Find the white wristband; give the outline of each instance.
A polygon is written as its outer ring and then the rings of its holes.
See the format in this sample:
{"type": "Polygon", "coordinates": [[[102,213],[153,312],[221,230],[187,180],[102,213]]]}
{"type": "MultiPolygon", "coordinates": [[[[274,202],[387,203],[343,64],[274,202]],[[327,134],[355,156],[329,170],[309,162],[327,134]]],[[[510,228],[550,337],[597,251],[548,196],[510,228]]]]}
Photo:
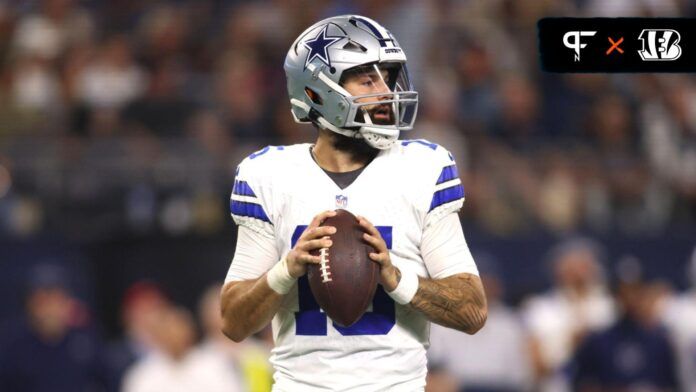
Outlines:
{"type": "Polygon", "coordinates": [[[418,275],[414,272],[407,269],[400,270],[401,274],[401,278],[396,288],[391,292],[387,293],[394,301],[402,305],[405,305],[411,302],[417,291],[419,284],[418,275]]]}
{"type": "Polygon", "coordinates": [[[296,282],[298,280],[292,277],[288,270],[286,258],[283,258],[268,271],[266,275],[268,284],[272,290],[281,295],[287,294],[296,282]]]}

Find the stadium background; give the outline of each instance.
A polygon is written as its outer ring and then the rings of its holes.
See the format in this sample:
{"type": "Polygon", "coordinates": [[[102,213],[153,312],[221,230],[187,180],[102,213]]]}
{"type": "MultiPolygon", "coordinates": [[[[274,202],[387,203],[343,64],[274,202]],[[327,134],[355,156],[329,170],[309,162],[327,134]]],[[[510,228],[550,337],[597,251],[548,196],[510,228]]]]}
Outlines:
{"type": "Polygon", "coordinates": [[[543,292],[553,284],[548,252],[558,242],[578,235],[595,240],[602,248],[607,272],[624,256],[637,257],[646,274],[678,292],[690,286],[687,268],[696,239],[696,88],[692,75],[664,74],[569,75],[541,73],[537,62],[536,21],[543,16],[696,16],[696,2],[687,0],[617,1],[586,0],[478,1],[149,1],[8,0],[0,5],[0,320],[10,325],[24,314],[27,289],[44,283],[35,277],[48,265],[63,268],[47,278],[64,282],[82,309],[83,325],[95,329],[103,342],[115,342],[123,337],[122,309],[125,292],[136,282],[154,282],[172,303],[194,310],[207,287],[223,280],[234,251],[236,230],[229,216],[228,201],[236,163],[262,146],[312,141],[314,129],[294,124],[290,115],[282,64],[288,46],[303,29],[319,19],[336,14],[357,13],[374,18],[393,32],[407,53],[411,75],[421,96],[416,129],[401,138],[424,138],[448,147],[457,160],[467,197],[461,217],[472,252],[497,260],[508,304],[518,307],[528,296],[543,292]]]}

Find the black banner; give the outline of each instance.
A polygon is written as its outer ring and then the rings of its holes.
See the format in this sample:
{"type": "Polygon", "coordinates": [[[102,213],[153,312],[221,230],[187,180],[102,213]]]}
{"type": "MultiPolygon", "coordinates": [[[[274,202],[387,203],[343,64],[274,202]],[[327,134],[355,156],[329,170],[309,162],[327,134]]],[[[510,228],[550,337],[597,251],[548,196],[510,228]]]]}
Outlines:
{"type": "Polygon", "coordinates": [[[696,72],[696,19],[692,18],[543,18],[538,23],[540,59],[542,69],[549,72],[696,72]]]}

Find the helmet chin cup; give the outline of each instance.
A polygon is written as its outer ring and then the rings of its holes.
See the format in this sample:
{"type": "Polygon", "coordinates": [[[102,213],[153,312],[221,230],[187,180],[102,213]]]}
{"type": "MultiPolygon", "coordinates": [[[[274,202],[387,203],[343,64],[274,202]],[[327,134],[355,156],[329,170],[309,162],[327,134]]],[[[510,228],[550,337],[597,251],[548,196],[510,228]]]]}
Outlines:
{"type": "Polygon", "coordinates": [[[398,139],[399,131],[397,130],[395,134],[391,135],[385,135],[381,133],[377,133],[372,131],[370,127],[360,127],[360,134],[370,146],[382,150],[386,149],[391,148],[398,139]]]}

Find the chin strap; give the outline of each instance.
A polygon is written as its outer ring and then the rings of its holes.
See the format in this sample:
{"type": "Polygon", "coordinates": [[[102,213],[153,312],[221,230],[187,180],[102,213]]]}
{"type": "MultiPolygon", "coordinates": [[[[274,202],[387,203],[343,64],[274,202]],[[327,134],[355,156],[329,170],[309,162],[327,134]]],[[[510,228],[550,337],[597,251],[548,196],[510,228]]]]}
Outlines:
{"type": "MultiPolygon", "coordinates": [[[[391,147],[398,138],[398,134],[389,134],[384,132],[384,130],[378,127],[362,126],[358,131],[345,129],[337,127],[329,122],[315,110],[303,101],[294,98],[290,100],[292,104],[308,114],[306,118],[310,121],[315,123],[321,127],[345,136],[360,139],[364,139],[371,146],[378,149],[387,149],[391,147]]],[[[297,122],[308,122],[304,119],[299,119],[293,115],[297,122]]],[[[365,116],[368,123],[372,125],[369,116],[365,116]]]]}
{"type": "MultiPolygon", "coordinates": [[[[293,97],[290,101],[292,105],[307,113],[307,119],[310,121],[315,123],[323,128],[348,137],[358,138],[362,138],[362,136],[358,131],[339,128],[329,122],[314,109],[304,102],[293,97]]],[[[293,112],[296,122],[307,122],[307,120],[297,118],[293,112]]]]}

